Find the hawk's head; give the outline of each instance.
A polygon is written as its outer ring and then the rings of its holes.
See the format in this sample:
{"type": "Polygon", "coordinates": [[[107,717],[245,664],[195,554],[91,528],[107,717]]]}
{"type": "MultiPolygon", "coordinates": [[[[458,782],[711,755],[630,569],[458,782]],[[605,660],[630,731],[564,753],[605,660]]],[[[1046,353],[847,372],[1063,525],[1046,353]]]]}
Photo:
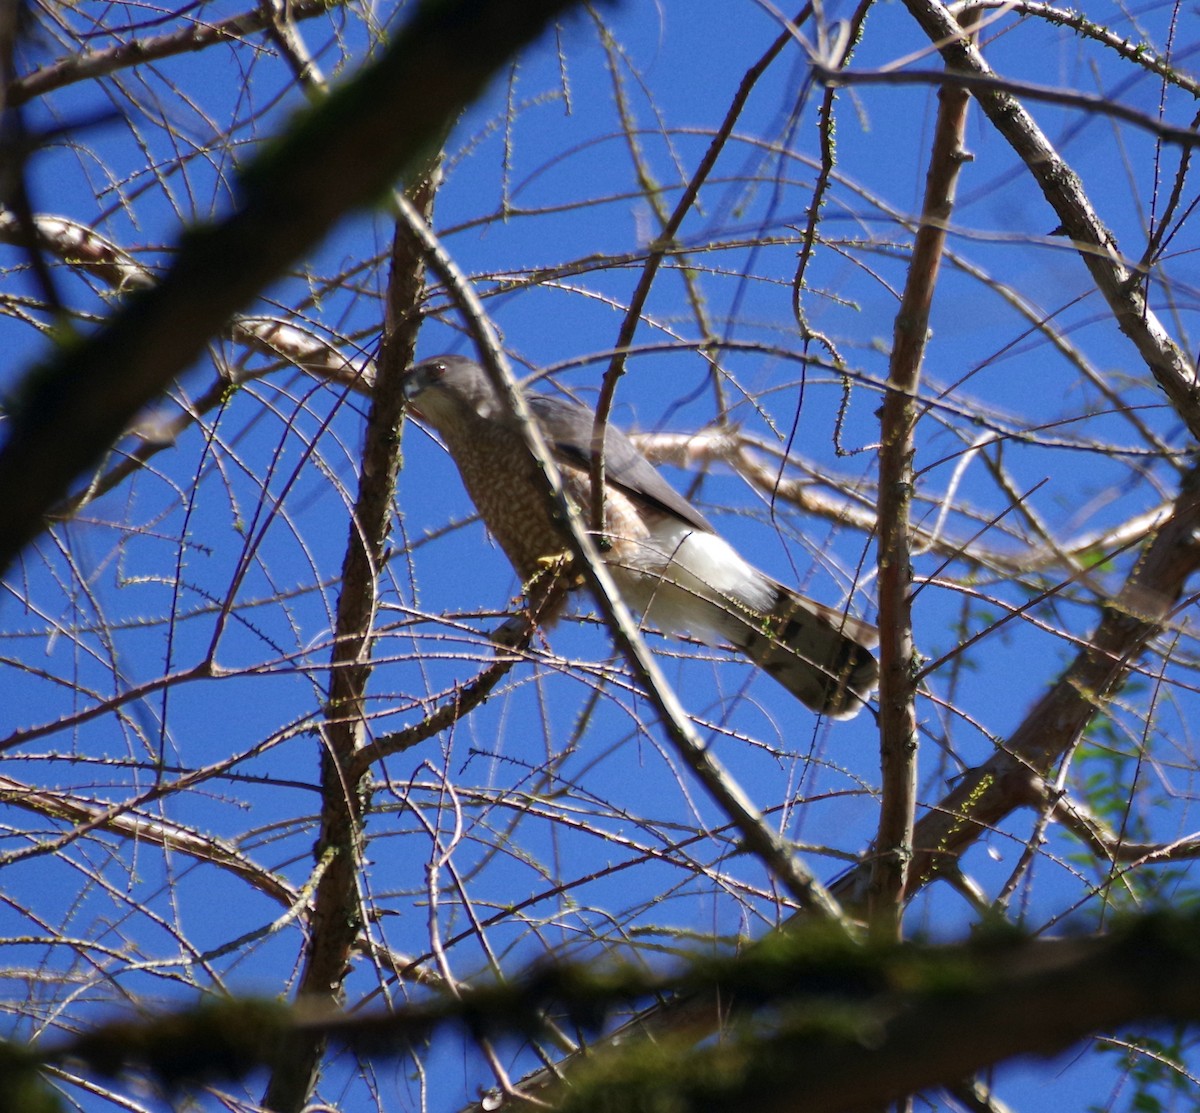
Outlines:
{"type": "Polygon", "coordinates": [[[443,355],[426,360],[409,368],[403,376],[404,394],[416,414],[437,428],[455,420],[466,410],[483,419],[490,419],[502,415],[504,411],[500,398],[482,368],[470,358],[459,355],[443,355]]]}

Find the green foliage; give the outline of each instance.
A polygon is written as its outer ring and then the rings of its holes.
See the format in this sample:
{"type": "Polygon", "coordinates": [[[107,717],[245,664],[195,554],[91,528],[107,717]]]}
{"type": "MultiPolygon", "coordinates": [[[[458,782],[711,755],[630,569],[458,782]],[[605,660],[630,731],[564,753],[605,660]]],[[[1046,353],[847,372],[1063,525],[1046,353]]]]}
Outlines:
{"type": "Polygon", "coordinates": [[[63,1107],[58,1097],[40,1076],[36,1059],[28,1051],[21,1049],[10,1043],[0,1043],[0,1113],[61,1113],[63,1107]]]}

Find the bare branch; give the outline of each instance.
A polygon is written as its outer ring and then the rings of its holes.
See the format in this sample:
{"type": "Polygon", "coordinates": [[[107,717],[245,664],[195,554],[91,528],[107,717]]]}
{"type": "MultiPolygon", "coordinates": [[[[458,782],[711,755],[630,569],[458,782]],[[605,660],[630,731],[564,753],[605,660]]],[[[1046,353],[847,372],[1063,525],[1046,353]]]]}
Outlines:
{"type": "MultiPolygon", "coordinates": [[[[321,871],[311,914],[312,932],[297,992],[299,999],[339,1001],[353,946],[366,923],[360,891],[364,816],[371,802],[367,768],[358,759],[365,742],[366,694],[371,673],[378,587],[391,525],[391,510],[400,455],[399,440],[395,433],[402,420],[405,401],[402,378],[414,355],[420,319],[416,311],[423,291],[424,267],[420,246],[401,223],[397,228],[393,245],[388,318],[369,409],[358,490],[350,520],[340,583],[326,718],[322,732],[321,830],[314,856],[321,871]]],[[[320,1039],[304,1041],[292,1048],[288,1062],[272,1074],[263,1104],[279,1113],[299,1110],[309,1098],[325,1048],[320,1039]]],[[[413,188],[414,202],[426,217],[432,212],[437,178],[413,188]]]]}
{"type": "Polygon", "coordinates": [[[888,386],[880,416],[878,555],[880,622],[880,742],[882,789],[880,820],[872,857],[870,924],[884,938],[899,937],[912,845],[917,773],[916,656],[912,628],[912,568],[911,509],[915,480],[913,464],[918,390],[932,304],[960,170],[967,157],[963,145],[969,99],[964,91],[947,86],[941,90],[922,212],[901,301],[895,320],[888,386]]]}
{"type": "MultiPolygon", "coordinates": [[[[1090,19],[1080,11],[1029,0],[968,0],[949,6],[957,14],[968,8],[975,8],[981,11],[994,11],[1001,15],[1028,16],[1044,20],[1053,25],[1068,27],[1081,36],[1095,41],[1112,50],[1124,60],[1149,71],[1195,96],[1200,96],[1200,84],[1186,72],[1161,55],[1146,40],[1136,41],[1121,36],[1090,19]]],[[[994,22],[994,17],[985,22],[982,29],[990,28],[994,22]]]]}
{"type": "MultiPolygon", "coordinates": [[[[211,23],[196,21],[179,30],[154,37],[135,39],[98,51],[80,51],[10,82],[5,93],[7,103],[14,106],[21,105],[55,90],[78,82],[107,76],[124,69],[184,53],[200,51],[215,44],[247,37],[270,28],[275,17],[271,4],[262,4],[250,11],[211,23]]],[[[301,20],[326,14],[334,0],[290,0],[288,7],[290,19],[301,20]]]]}
{"type": "Polygon", "coordinates": [[[1077,109],[1097,115],[1110,116],[1149,132],[1164,142],[1190,148],[1200,143],[1200,135],[1193,126],[1171,125],[1107,97],[1054,87],[1006,79],[991,74],[950,72],[943,70],[891,70],[873,71],[832,68],[814,62],[814,70],[821,81],[834,86],[849,87],[875,85],[897,86],[910,85],[958,86],[977,95],[984,94],[1018,97],[1077,109]]]}

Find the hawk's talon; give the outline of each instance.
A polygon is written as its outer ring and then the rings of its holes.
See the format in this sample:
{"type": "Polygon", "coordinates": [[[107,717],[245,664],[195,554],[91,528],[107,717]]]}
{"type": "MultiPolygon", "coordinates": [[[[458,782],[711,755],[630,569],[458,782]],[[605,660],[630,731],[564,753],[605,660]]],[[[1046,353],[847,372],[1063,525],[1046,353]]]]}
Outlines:
{"type": "Polygon", "coordinates": [[[580,574],[572,571],[575,563],[574,556],[569,550],[540,557],[536,561],[540,567],[523,586],[523,591],[527,598],[535,598],[550,593],[559,585],[565,585],[568,590],[581,586],[584,582],[584,577],[580,574]]]}

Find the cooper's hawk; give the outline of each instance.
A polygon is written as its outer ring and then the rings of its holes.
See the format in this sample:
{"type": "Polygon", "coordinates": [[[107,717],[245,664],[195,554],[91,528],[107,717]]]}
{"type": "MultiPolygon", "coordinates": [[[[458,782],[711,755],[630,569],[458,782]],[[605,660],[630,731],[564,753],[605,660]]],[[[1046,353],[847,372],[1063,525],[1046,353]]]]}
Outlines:
{"type": "MultiPolygon", "coordinates": [[[[874,627],[797,594],[747,563],[697,509],[672,488],[623,433],[609,425],[605,437],[605,519],[601,551],[626,603],[669,632],[688,632],[710,642],[729,642],[811,708],[840,719],[856,714],[875,687],[879,668],[870,650],[878,641],[874,627]]],[[[482,368],[467,357],[448,355],[424,361],[405,372],[404,389],[415,413],[441,436],[479,513],[527,586],[547,577],[547,561],[569,548],[562,526],[554,520],[518,426],[482,368]]],[[[568,496],[586,517],[591,506],[589,472],[594,414],[582,405],[526,391],[526,400],[557,462],[568,496]]]]}

